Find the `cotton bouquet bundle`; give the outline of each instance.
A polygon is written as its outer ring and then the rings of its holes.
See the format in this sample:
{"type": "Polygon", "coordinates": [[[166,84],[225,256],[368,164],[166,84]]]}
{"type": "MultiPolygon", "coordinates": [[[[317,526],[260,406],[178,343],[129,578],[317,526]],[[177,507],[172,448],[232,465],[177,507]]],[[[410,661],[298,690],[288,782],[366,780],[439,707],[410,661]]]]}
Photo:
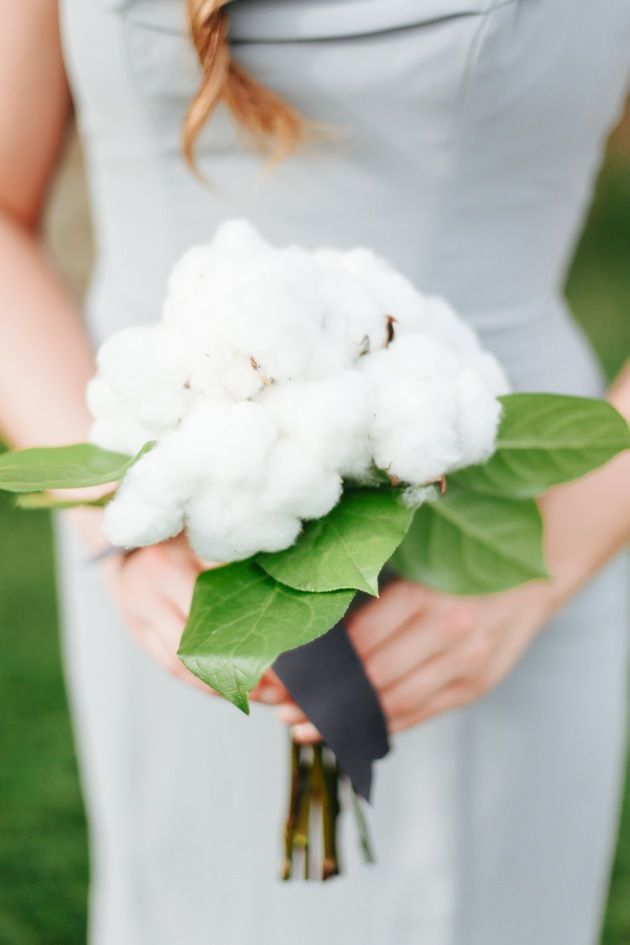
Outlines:
{"type": "Polygon", "coordinates": [[[413,503],[424,494],[421,487],[456,469],[482,461],[492,453],[501,408],[496,396],[507,391],[507,382],[497,362],[481,349],[475,336],[441,299],[421,297],[403,277],[365,249],[343,254],[328,250],[312,253],[300,248],[274,249],[246,222],[224,224],[211,244],[190,249],[172,272],[161,325],[125,329],[106,341],[98,355],[98,374],[88,387],[88,402],[96,419],[91,440],[107,450],[135,453],[149,440],[157,444],[134,465],[105,514],[105,528],[112,543],[132,548],[167,539],[186,528],[190,543],[201,557],[217,561],[240,561],[261,552],[278,552],[294,544],[305,521],[322,518],[339,503],[344,483],[373,484],[380,476],[413,487],[405,493],[413,503]]]}
{"type": "Polygon", "coordinates": [[[366,729],[385,722],[355,705],[354,731],[340,731],[333,712],[344,682],[329,690],[316,647],[333,637],[357,592],[376,595],[383,567],[454,594],[490,593],[547,575],[542,554],[542,525],[534,498],[550,486],[583,474],[630,445],[627,423],[606,402],[547,394],[510,394],[502,367],[443,299],[424,295],[386,262],[367,250],[273,248],[245,221],[222,225],[211,242],[188,250],[171,272],[160,323],[121,331],[103,343],[86,397],[94,418],[89,445],[16,451],[0,457],[0,487],[25,494],[20,503],[29,507],[59,504],[46,491],[119,482],[105,500],[104,529],[113,546],[129,549],[155,544],[185,531],[195,552],[213,565],[199,577],[179,656],[194,674],[246,712],[249,692],[273,664],[300,705],[300,671],[314,674],[330,723],[318,725],[328,748],[293,748],[290,813],[287,824],[284,875],[290,875],[297,846],[306,847],[315,810],[323,811],[323,877],[338,873],[335,833],[340,762],[361,795],[369,794],[369,762],[386,751],[386,732],[375,751],[366,732],[365,779],[354,762],[366,729]]]}

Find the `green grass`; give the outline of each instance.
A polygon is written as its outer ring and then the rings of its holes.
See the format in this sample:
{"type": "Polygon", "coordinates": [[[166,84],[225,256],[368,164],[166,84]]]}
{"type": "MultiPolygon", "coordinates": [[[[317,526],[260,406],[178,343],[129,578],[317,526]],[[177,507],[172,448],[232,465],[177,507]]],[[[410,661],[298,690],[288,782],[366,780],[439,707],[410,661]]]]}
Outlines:
{"type": "Polygon", "coordinates": [[[630,354],[630,157],[609,159],[599,181],[596,201],[575,258],[567,288],[567,294],[574,311],[600,356],[609,377],[613,377],[630,354]]]}
{"type": "MultiPolygon", "coordinates": [[[[15,513],[6,497],[0,496],[0,828],[0,945],[84,945],[87,868],[85,828],[60,667],[54,599],[49,522],[43,513],[15,513]]],[[[615,372],[630,349],[630,167],[611,160],[601,178],[596,206],[578,253],[569,284],[569,296],[578,315],[595,344],[609,373],[615,372]]],[[[630,791],[626,796],[603,941],[604,945],[622,945],[630,941],[630,791]]]]}
{"type": "MultiPolygon", "coordinates": [[[[596,201],[574,262],[567,293],[575,312],[599,354],[609,377],[614,376],[630,353],[630,169],[627,158],[609,161],[600,178],[596,201]]],[[[626,945],[630,940],[630,771],[629,767],[616,856],[602,941],[604,945],[626,945]]]]}
{"type": "Polygon", "coordinates": [[[44,513],[15,513],[5,493],[0,494],[0,927],[1,945],[79,945],[85,941],[85,902],[87,883],[87,861],[85,827],[59,659],[49,520],[44,513]]]}

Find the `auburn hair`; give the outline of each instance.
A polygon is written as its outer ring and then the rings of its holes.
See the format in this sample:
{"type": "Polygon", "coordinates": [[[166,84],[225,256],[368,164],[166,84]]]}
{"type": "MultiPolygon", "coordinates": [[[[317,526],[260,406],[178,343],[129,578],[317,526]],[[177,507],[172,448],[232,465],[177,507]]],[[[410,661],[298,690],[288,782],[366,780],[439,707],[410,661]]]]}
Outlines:
{"type": "Polygon", "coordinates": [[[260,83],[244,68],[232,59],[228,43],[229,22],[226,7],[229,0],[185,0],[190,33],[202,70],[202,81],[187,111],[183,126],[183,153],[190,166],[195,167],[194,148],[201,129],[221,101],[227,106],[236,122],[249,136],[255,145],[272,160],[280,160],[295,149],[303,137],[305,125],[301,115],[277,94],[260,83]]]}

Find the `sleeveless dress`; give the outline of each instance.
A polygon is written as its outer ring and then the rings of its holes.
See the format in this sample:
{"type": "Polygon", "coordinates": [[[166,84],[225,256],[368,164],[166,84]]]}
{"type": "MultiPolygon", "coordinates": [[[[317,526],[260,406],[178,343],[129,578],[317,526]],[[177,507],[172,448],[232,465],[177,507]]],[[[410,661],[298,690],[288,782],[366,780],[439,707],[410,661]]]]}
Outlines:
{"type": "MultiPolygon", "coordinates": [[[[308,149],[268,172],[221,108],[204,131],[197,151],[206,186],[189,173],[180,153],[182,118],[200,77],[185,30],[182,0],[61,0],[64,46],[88,167],[98,254],[85,313],[95,343],[122,326],[156,320],[170,265],[192,243],[208,239],[223,219],[245,215],[275,243],[371,247],[388,257],[422,289],[443,294],[459,309],[503,362],[515,388],[597,395],[603,390],[598,369],[561,296],[565,270],[587,208],[606,137],[622,106],[630,63],[630,5],[627,0],[282,0],[237,0],[230,4],[233,53],[259,80],[276,89],[307,116],[336,129],[334,141],[308,149]]],[[[501,945],[595,945],[606,891],[623,767],[626,658],[626,587],[622,561],[612,562],[551,623],[505,682],[473,706],[443,715],[396,738],[393,753],[378,769],[372,826],[379,865],[365,868],[359,858],[350,816],[343,830],[345,877],[325,885],[279,882],[277,872],[285,797],[287,734],[268,709],[256,708],[251,718],[170,678],[132,642],[80,547],[63,531],[60,537],[60,581],[67,667],[89,815],[93,856],[90,945],[501,945]]]]}

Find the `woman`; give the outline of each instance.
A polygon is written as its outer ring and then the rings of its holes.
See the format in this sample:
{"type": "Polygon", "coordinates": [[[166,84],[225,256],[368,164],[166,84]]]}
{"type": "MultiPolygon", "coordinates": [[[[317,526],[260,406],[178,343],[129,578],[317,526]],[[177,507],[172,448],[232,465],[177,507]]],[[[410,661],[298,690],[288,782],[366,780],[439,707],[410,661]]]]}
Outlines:
{"type": "MultiPolygon", "coordinates": [[[[559,297],[568,258],[584,216],[606,136],[622,105],[630,62],[630,8],[625,0],[424,0],[237,0],[230,6],[233,55],[264,87],[228,62],[225,8],[217,0],[61,0],[41,0],[4,9],[0,44],[0,292],[0,423],[15,445],[81,441],[88,426],[82,391],[93,370],[92,345],[123,325],[155,320],[171,262],[228,216],[248,216],[272,242],[369,246],[385,255],[423,289],[443,294],[459,309],[503,362],[515,388],[598,395],[603,385],[592,355],[559,297]],[[70,83],[87,158],[98,253],[87,305],[88,342],[72,304],[38,246],[37,225],[68,113],[70,83]],[[268,172],[241,133],[287,155],[268,172]],[[179,143],[183,122],[187,151],[206,182],[192,172],[179,143]],[[299,115],[333,132],[314,136],[299,115]]],[[[88,569],[85,550],[103,547],[97,512],[76,514],[64,526],[60,545],[67,662],[92,833],[91,945],[226,945],[342,942],[348,945],[595,945],[605,895],[624,754],[626,588],[618,551],[630,535],[627,455],[581,481],[555,489],[542,501],[551,579],[494,597],[462,602],[401,581],[354,616],[350,630],[397,737],[394,753],[379,769],[373,824],[380,865],[371,871],[354,862],[351,838],[346,838],[348,877],[327,885],[277,883],[270,857],[278,838],[286,733],[275,712],[306,741],[315,734],[271,676],[257,696],[280,709],[260,708],[249,721],[193,684],[174,656],[199,564],[181,539],[88,569]]],[[[624,375],[611,396],[630,416],[630,376],[624,375]]]]}

